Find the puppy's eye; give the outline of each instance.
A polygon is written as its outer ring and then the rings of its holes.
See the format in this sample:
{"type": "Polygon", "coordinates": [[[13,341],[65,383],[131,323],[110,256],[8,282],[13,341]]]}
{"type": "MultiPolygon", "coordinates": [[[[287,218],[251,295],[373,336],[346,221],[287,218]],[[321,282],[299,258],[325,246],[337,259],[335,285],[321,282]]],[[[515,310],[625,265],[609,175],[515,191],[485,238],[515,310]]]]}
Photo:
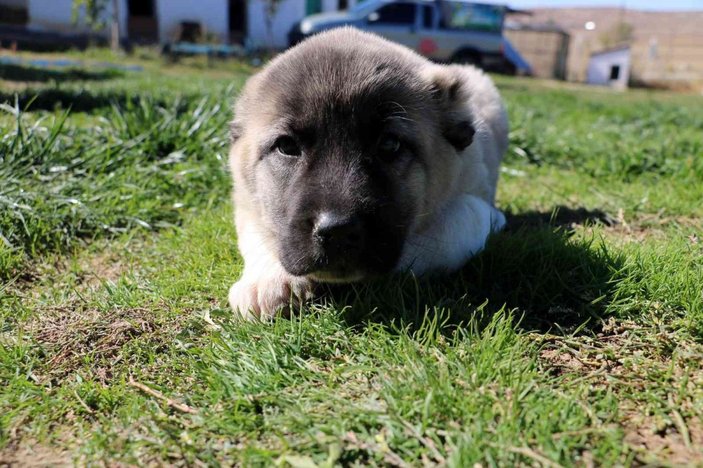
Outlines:
{"type": "Polygon", "coordinates": [[[300,156],[302,154],[302,150],[299,144],[292,137],[288,136],[282,136],[277,139],[274,145],[274,149],[283,155],[287,156],[296,157],[300,156]]]}
{"type": "Polygon", "coordinates": [[[378,149],[382,156],[387,157],[392,157],[400,152],[402,145],[401,141],[395,136],[391,134],[383,134],[379,140],[378,149]]]}

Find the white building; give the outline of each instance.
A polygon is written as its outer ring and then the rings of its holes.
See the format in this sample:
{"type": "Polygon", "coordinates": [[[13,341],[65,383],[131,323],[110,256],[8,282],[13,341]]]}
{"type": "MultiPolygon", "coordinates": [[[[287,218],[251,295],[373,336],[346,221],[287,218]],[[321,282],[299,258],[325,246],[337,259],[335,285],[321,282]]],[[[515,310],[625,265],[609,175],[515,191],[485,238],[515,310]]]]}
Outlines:
{"type": "MultiPolygon", "coordinates": [[[[272,20],[270,32],[267,26],[266,5],[269,0],[117,0],[119,11],[120,37],[139,41],[157,41],[163,43],[175,40],[183,22],[198,23],[209,37],[220,42],[242,42],[253,48],[277,47],[282,48],[287,46],[287,35],[293,24],[309,14],[334,11],[350,7],[362,0],[281,0],[272,20]]],[[[75,25],[72,16],[72,0],[0,0],[0,9],[4,6],[27,8],[28,28],[37,30],[69,32],[86,31],[85,26],[75,25]]],[[[109,0],[110,6],[114,0],[109,0]]]]}
{"type": "Polygon", "coordinates": [[[587,71],[587,83],[597,85],[610,86],[614,88],[621,89],[627,88],[630,74],[631,58],[631,53],[629,45],[597,52],[591,54],[587,71]]]}

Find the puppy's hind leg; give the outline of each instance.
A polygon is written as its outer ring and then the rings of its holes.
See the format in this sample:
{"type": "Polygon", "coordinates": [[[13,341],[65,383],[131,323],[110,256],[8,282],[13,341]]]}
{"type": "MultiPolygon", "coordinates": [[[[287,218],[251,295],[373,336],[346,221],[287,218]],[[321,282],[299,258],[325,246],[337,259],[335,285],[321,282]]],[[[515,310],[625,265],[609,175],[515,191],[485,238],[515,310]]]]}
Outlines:
{"type": "Polygon", "coordinates": [[[481,198],[464,193],[446,207],[435,222],[425,230],[410,236],[398,266],[399,271],[411,271],[417,275],[435,271],[453,271],[459,269],[472,257],[483,249],[490,234],[501,230],[506,222],[504,214],[481,198]]]}

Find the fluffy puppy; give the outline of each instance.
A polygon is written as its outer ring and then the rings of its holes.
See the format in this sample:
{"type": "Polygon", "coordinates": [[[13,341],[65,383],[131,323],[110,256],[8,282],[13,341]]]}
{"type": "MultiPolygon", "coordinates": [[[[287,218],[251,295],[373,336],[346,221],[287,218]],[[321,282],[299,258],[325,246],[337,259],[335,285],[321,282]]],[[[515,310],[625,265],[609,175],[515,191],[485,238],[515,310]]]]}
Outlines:
{"type": "Polygon", "coordinates": [[[355,282],[396,271],[410,271],[417,274],[458,269],[484,246],[489,233],[501,229],[506,219],[493,205],[501,158],[507,147],[508,122],[500,96],[488,76],[472,66],[436,65],[406,48],[365,32],[346,28],[320,33],[277,57],[248,81],[235,106],[230,164],[234,182],[235,218],[239,247],[245,263],[241,278],[230,288],[229,303],[243,317],[271,317],[278,309],[311,296],[316,282],[355,282]]]}

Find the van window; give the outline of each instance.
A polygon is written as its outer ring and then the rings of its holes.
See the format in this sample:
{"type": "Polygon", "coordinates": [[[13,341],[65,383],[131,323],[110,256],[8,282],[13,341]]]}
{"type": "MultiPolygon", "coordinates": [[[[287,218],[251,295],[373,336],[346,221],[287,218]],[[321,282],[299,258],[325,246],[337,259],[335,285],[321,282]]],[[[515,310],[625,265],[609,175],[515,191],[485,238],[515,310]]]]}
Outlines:
{"type": "Polygon", "coordinates": [[[426,5],[422,7],[423,13],[423,23],[422,23],[424,28],[429,29],[433,28],[434,24],[433,21],[433,12],[434,8],[432,6],[426,5]]]}
{"type": "Polygon", "coordinates": [[[492,31],[501,31],[504,17],[504,11],[503,7],[496,5],[476,4],[454,1],[447,1],[442,3],[443,27],[448,29],[469,30],[492,31]]]}
{"type": "Polygon", "coordinates": [[[401,2],[385,5],[369,15],[369,20],[375,24],[399,24],[408,25],[415,24],[416,10],[416,6],[414,3],[401,2]]]}

